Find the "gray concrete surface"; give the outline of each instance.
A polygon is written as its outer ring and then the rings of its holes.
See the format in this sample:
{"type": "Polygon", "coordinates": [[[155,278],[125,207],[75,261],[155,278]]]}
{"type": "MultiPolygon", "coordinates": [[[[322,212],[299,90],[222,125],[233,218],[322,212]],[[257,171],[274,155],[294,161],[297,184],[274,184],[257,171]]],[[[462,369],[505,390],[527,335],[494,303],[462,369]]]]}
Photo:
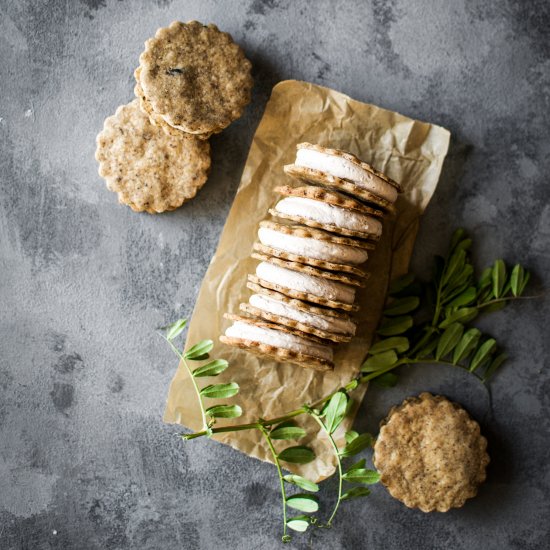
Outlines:
{"type": "MultiPolygon", "coordinates": [[[[476,235],[476,256],[483,265],[497,256],[527,264],[535,273],[535,287],[550,287],[550,192],[549,187],[550,21],[548,1],[317,1],[85,1],[0,1],[0,314],[0,549],[223,549],[279,548],[279,497],[274,469],[206,439],[184,444],[161,421],[164,399],[177,363],[153,331],[168,320],[189,313],[235,192],[249,144],[273,84],[294,77],[330,86],[357,98],[449,127],[454,138],[441,182],[422,224],[414,260],[415,269],[426,271],[429,257],[443,248],[454,226],[463,225],[476,235]],[[213,170],[210,180],[196,199],[176,212],[155,217],[136,214],[118,204],[96,173],[95,137],[107,115],[132,98],[132,74],[145,39],[173,19],[212,21],[233,34],[253,61],[256,84],[253,101],[245,116],[213,140],[213,170]]],[[[427,515],[406,509],[379,487],[369,499],[345,504],[333,530],[294,539],[293,548],[371,549],[541,549],[549,547],[550,487],[549,447],[548,300],[519,303],[483,322],[483,327],[504,342],[512,358],[492,384],[493,408],[489,408],[486,392],[461,372],[422,367],[407,372],[398,388],[370,391],[359,418],[360,427],[374,427],[390,405],[421,389],[441,391],[463,402],[482,423],[493,457],[488,481],[476,499],[447,515],[427,515]]]]}

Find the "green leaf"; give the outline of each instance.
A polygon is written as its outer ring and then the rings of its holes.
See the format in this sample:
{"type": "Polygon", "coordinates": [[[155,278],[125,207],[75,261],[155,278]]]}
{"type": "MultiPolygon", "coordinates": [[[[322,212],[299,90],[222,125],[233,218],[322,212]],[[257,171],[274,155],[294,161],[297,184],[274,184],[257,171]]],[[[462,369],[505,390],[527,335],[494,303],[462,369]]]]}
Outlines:
{"type": "Polygon", "coordinates": [[[325,409],[325,419],[324,424],[329,433],[333,433],[337,428],[345,417],[348,403],[348,395],[343,391],[338,391],[330,399],[325,409]]]}
{"type": "Polygon", "coordinates": [[[392,372],[387,372],[373,379],[373,382],[382,387],[386,388],[390,388],[396,385],[398,380],[398,376],[392,372]]]}
{"type": "Polygon", "coordinates": [[[512,292],[512,294],[516,297],[520,295],[520,289],[523,283],[524,275],[524,269],[520,264],[516,264],[513,269],[510,278],[510,285],[512,292]]]}
{"type": "Polygon", "coordinates": [[[200,360],[208,357],[208,353],[212,350],[213,346],[213,340],[202,340],[190,348],[184,355],[184,359],[196,360],[200,360]]]}
{"type": "Polygon", "coordinates": [[[382,336],[392,336],[401,334],[405,332],[413,326],[413,319],[411,315],[402,316],[390,318],[383,318],[380,326],[376,333],[382,336]]]}
{"type": "Polygon", "coordinates": [[[319,508],[318,500],[316,496],[305,493],[298,493],[291,496],[286,499],[286,504],[290,507],[296,509],[300,511],[312,513],[317,512],[319,508]]]}
{"type": "Polygon", "coordinates": [[[369,352],[370,355],[374,355],[390,350],[394,350],[398,353],[403,353],[409,349],[409,340],[405,337],[395,336],[397,337],[392,337],[383,339],[374,344],[370,349],[369,352]]]}
{"type": "Polygon", "coordinates": [[[285,524],[291,529],[298,532],[305,532],[310,524],[310,517],[305,515],[302,515],[290,518],[289,518],[285,524]]]}
{"type": "Polygon", "coordinates": [[[297,475],[287,475],[282,478],[287,482],[293,484],[305,490],[312,492],[319,492],[319,486],[315,483],[301,476],[297,475]]]}
{"type": "Polygon", "coordinates": [[[291,463],[304,464],[308,463],[315,459],[315,455],[312,449],[308,447],[304,446],[293,446],[285,449],[279,453],[278,458],[283,461],[291,463]]]}
{"type": "Polygon", "coordinates": [[[481,336],[481,332],[476,328],[471,328],[465,332],[460,341],[454,350],[452,362],[456,364],[467,357],[476,348],[478,343],[481,336]]]}
{"type": "Polygon", "coordinates": [[[496,298],[500,297],[505,283],[506,277],[506,267],[503,261],[500,259],[495,261],[492,272],[492,285],[493,293],[496,298]]]}
{"type": "Polygon", "coordinates": [[[367,433],[363,433],[354,439],[350,442],[339,452],[340,456],[345,457],[353,456],[357,454],[366,448],[372,446],[373,440],[371,434],[367,433]]]}
{"type": "Polygon", "coordinates": [[[389,286],[388,294],[391,295],[396,294],[402,291],[408,287],[413,283],[415,279],[415,275],[413,273],[409,273],[392,281],[389,286]]]}
{"type": "Polygon", "coordinates": [[[477,296],[477,289],[473,286],[469,286],[451,301],[446,305],[449,307],[459,307],[469,305],[474,302],[477,296]]]}
{"type": "Polygon", "coordinates": [[[458,244],[464,239],[466,238],[466,233],[464,229],[462,228],[457,228],[453,233],[451,239],[449,248],[452,252],[458,244]]]}
{"type": "Polygon", "coordinates": [[[233,381],[229,383],[221,384],[209,385],[205,387],[200,390],[200,394],[204,397],[209,398],[225,398],[232,397],[239,392],[239,385],[233,381]]]}
{"type": "Polygon", "coordinates": [[[271,439],[280,440],[285,440],[300,439],[306,435],[306,431],[291,421],[287,421],[280,424],[274,427],[270,433],[271,439]]]}
{"type": "Polygon", "coordinates": [[[380,475],[377,471],[363,468],[359,468],[347,472],[343,475],[343,479],[349,482],[358,483],[373,484],[378,483],[380,479],[380,475]]]}
{"type": "Polygon", "coordinates": [[[433,335],[429,341],[416,353],[416,358],[420,359],[425,358],[429,356],[433,353],[437,346],[439,341],[439,337],[437,335],[433,335]]]}
{"type": "Polygon", "coordinates": [[[367,496],[370,494],[370,490],[368,488],[364,487],[354,487],[342,495],[341,500],[348,500],[361,497],[367,496]]]}
{"type": "Polygon", "coordinates": [[[522,295],[530,279],[530,275],[531,276],[530,272],[526,271],[524,274],[524,278],[522,283],[519,287],[519,295],[522,295]]]}
{"type": "Polygon", "coordinates": [[[470,284],[472,279],[473,273],[473,266],[467,262],[465,265],[452,276],[448,283],[444,293],[446,297],[451,294],[455,294],[456,288],[467,288],[470,284]]]}
{"type": "Polygon", "coordinates": [[[443,321],[439,325],[440,328],[446,328],[452,324],[458,322],[465,323],[475,318],[478,314],[478,309],[475,307],[465,307],[457,310],[452,313],[443,321]]]}
{"type": "Polygon", "coordinates": [[[419,306],[420,300],[417,296],[411,296],[393,300],[384,310],[383,313],[386,316],[397,316],[405,314],[413,311],[419,306]]]}
{"type": "Polygon", "coordinates": [[[216,376],[227,369],[229,365],[225,359],[216,359],[211,361],[205,365],[199,367],[193,371],[193,377],[205,377],[216,376]]]}
{"type": "Polygon", "coordinates": [[[167,331],[166,335],[166,339],[171,341],[172,340],[182,333],[186,326],[188,320],[181,318],[166,327],[167,331]]]}
{"type": "Polygon", "coordinates": [[[398,360],[397,355],[394,350],[390,350],[368,357],[365,362],[361,366],[361,372],[374,372],[382,369],[387,368],[395,364],[398,360]]]}
{"type": "Polygon", "coordinates": [[[472,359],[469,368],[470,372],[475,371],[487,357],[495,351],[496,347],[496,343],[495,339],[491,338],[483,343],[477,350],[472,359]]]}
{"type": "Polygon", "coordinates": [[[488,267],[483,270],[483,271],[481,275],[477,287],[478,285],[478,290],[482,290],[492,285],[492,267],[488,267]]]}
{"type": "Polygon", "coordinates": [[[347,443],[349,443],[358,437],[359,435],[356,431],[350,430],[345,433],[345,439],[347,443]]]}
{"type": "Polygon", "coordinates": [[[496,371],[508,358],[507,353],[501,353],[491,361],[484,374],[483,381],[487,381],[496,371]]]}
{"type": "Polygon", "coordinates": [[[435,355],[436,360],[446,356],[453,350],[460,340],[464,332],[464,326],[459,323],[454,323],[449,325],[441,336],[438,343],[435,355]]]}
{"type": "Polygon", "coordinates": [[[205,411],[208,416],[215,418],[234,418],[238,417],[242,415],[242,410],[240,406],[236,405],[217,405],[209,408],[205,411]]]}
{"type": "Polygon", "coordinates": [[[364,459],[361,459],[350,467],[349,467],[347,471],[348,473],[353,471],[356,470],[364,468],[364,467],[366,463],[366,459],[362,458],[364,459]]]}
{"type": "Polygon", "coordinates": [[[441,281],[441,285],[444,286],[449,282],[454,275],[462,271],[465,263],[466,257],[466,253],[463,249],[459,249],[452,254],[443,272],[441,281]]]}

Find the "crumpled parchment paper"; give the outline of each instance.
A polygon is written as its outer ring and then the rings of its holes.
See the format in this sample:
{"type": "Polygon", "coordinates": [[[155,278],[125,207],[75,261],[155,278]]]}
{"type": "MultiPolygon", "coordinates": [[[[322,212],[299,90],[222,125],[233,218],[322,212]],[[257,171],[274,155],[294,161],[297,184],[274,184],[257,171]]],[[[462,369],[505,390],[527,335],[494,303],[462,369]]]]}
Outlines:
{"type": "MultiPolygon", "coordinates": [[[[354,100],[339,92],[310,83],[290,80],[281,82],[275,86],[253,140],[238,190],[215,253],[202,283],[188,331],[186,348],[202,339],[211,338],[215,343],[211,358],[227,358],[231,367],[215,379],[202,379],[205,383],[235,381],[240,385],[240,393],[234,398],[222,400],[207,400],[209,406],[220,403],[240,404],[244,412],[242,417],[229,421],[219,420],[216,426],[279,416],[306,403],[311,404],[342,386],[357,374],[361,363],[367,353],[380,317],[389,280],[406,272],[413,249],[420,216],[434,193],[449,144],[450,134],[445,128],[408,118],[400,114],[354,100]],[[225,312],[239,313],[239,303],[248,301],[251,292],[246,288],[247,273],[253,273],[258,261],[249,258],[259,223],[280,197],[272,189],[290,181],[283,171],[283,165],[294,162],[297,144],[304,141],[351,151],[401,184],[404,190],[397,203],[397,215],[384,221],[384,233],[366,266],[371,275],[366,287],[358,293],[357,336],[348,344],[340,344],[335,354],[335,371],[320,373],[289,364],[280,364],[222,344],[217,340],[230,323],[222,317],[225,312]]],[[[201,430],[201,417],[196,397],[184,366],[180,365],[170,385],[164,417],[164,422],[181,424],[193,430],[201,430]]],[[[335,462],[326,440],[317,434],[317,425],[305,415],[296,420],[307,426],[309,436],[298,443],[311,445],[316,453],[316,460],[303,466],[288,464],[288,469],[314,480],[326,478],[334,472],[335,462]]],[[[257,429],[216,435],[216,439],[260,460],[272,461],[268,448],[257,429]]],[[[350,429],[355,412],[366,390],[365,384],[351,393],[356,407],[335,434],[342,446],[344,431],[350,429]]],[[[298,442],[276,441],[279,450],[298,442]]]]}

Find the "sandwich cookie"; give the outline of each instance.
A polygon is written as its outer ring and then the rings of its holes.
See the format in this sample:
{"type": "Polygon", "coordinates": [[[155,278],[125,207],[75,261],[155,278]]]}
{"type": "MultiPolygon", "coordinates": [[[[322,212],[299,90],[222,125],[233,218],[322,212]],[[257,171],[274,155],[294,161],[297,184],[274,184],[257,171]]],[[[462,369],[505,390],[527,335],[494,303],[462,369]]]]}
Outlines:
{"type": "Polygon", "coordinates": [[[351,153],[308,143],[299,143],[297,147],[297,155],[294,164],[286,165],[284,169],[287,174],[307,182],[312,182],[347,193],[353,196],[387,210],[391,210],[401,188],[397,183],[351,153]]]}
{"type": "Polygon", "coordinates": [[[240,309],[253,316],[285,326],[292,331],[296,330],[302,333],[313,335],[325,340],[336,342],[348,342],[355,333],[356,325],[348,318],[340,318],[314,313],[307,311],[307,303],[303,302],[302,309],[295,308],[283,300],[261,294],[253,294],[249,299],[249,303],[240,303],[240,309]]]}
{"type": "Polygon", "coordinates": [[[382,233],[382,223],[380,218],[384,215],[383,211],[371,208],[356,200],[336,192],[313,186],[306,186],[294,188],[289,186],[281,186],[274,189],[285,197],[269,210],[273,216],[345,236],[357,237],[372,240],[379,240],[382,233]]]}
{"type": "Polygon", "coordinates": [[[289,362],[321,371],[334,369],[332,348],[309,337],[305,338],[293,333],[285,327],[268,322],[230,314],[224,316],[234,322],[220,338],[220,342],[261,355],[268,356],[282,362],[289,362]]]}
{"type": "Polygon", "coordinates": [[[368,241],[334,235],[323,230],[298,226],[289,226],[270,221],[261,221],[258,233],[259,242],[270,251],[274,256],[318,267],[329,268],[320,262],[334,264],[338,267],[333,270],[352,271],[348,268],[365,263],[368,258],[368,250],[374,248],[373,244],[368,241]]]}
{"type": "Polygon", "coordinates": [[[128,104],[119,107],[114,115],[105,120],[103,129],[97,137],[96,159],[99,163],[99,173],[106,181],[108,189],[118,194],[119,202],[128,205],[135,211],[145,211],[151,213],[158,213],[177,208],[195,196],[207,179],[210,167],[210,148],[209,144],[194,137],[170,136],[157,126],[151,124],[150,119],[140,110],[137,99],[128,104]]]}
{"type": "Polygon", "coordinates": [[[418,397],[407,399],[399,406],[392,409],[382,425],[374,449],[374,463],[381,476],[381,481],[387,488],[392,496],[411,508],[418,508],[424,512],[438,511],[445,512],[452,508],[461,507],[467,499],[476,495],[479,484],[485,480],[489,457],[486,451],[487,441],[480,433],[480,427],[463,408],[441,396],[434,396],[428,393],[423,393],[418,397]]]}
{"type": "Polygon", "coordinates": [[[306,301],[332,308],[348,311],[358,311],[358,306],[354,302],[356,289],[352,286],[335,281],[292,270],[272,263],[263,261],[256,268],[256,275],[248,275],[248,280],[252,282],[299,300],[306,301]]]}
{"type": "Polygon", "coordinates": [[[140,69],[137,74],[139,86],[143,94],[145,109],[150,109],[172,127],[187,133],[203,136],[219,132],[242,115],[243,109],[250,101],[253,82],[250,63],[239,46],[235,44],[230,35],[222,32],[214,24],[204,25],[196,21],[185,23],[175,21],[168,27],[157,30],[155,37],[145,41],[145,50],[140,56],[140,69]]]}

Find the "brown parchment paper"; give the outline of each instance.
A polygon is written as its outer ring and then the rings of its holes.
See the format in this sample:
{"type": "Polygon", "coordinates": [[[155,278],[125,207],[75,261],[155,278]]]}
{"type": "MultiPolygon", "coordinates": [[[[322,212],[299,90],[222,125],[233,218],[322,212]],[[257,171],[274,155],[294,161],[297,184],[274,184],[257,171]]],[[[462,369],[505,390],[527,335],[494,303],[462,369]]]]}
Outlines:
{"type": "MultiPolygon", "coordinates": [[[[228,359],[230,366],[215,382],[234,381],[240,385],[240,393],[234,399],[208,400],[208,406],[223,402],[240,404],[244,412],[242,417],[231,422],[251,422],[259,417],[271,418],[316,401],[342,386],[355,376],[368,350],[380,316],[389,279],[406,273],[412,252],[420,216],[434,193],[451,136],[446,129],[411,119],[394,112],[354,100],[339,92],[309,83],[289,80],[275,86],[253,140],[237,194],[229,214],[216,251],[204,278],[189,327],[186,348],[204,338],[212,338],[215,343],[211,357],[228,359]],[[253,273],[258,262],[250,258],[259,223],[278,199],[274,187],[289,182],[282,165],[294,162],[297,142],[307,141],[350,151],[401,183],[405,191],[398,199],[396,216],[385,221],[383,236],[367,265],[371,276],[366,287],[358,293],[359,311],[357,336],[348,344],[340,345],[335,352],[335,372],[321,373],[289,364],[281,364],[221,344],[217,339],[230,323],[222,317],[225,312],[239,313],[239,303],[247,301],[251,293],[246,286],[247,273],[253,273]]],[[[201,418],[196,398],[184,366],[180,365],[170,386],[164,417],[165,422],[182,424],[193,430],[201,430],[201,418]]],[[[287,464],[289,469],[313,480],[321,480],[334,472],[335,464],[326,441],[316,435],[316,424],[306,417],[298,417],[298,423],[306,423],[310,438],[299,442],[313,446],[317,456],[315,462],[302,466],[287,464]]],[[[216,439],[256,458],[271,461],[271,456],[259,432],[250,430],[216,435],[216,439]]],[[[367,388],[363,385],[352,393],[356,410],[367,388]]],[[[335,435],[342,445],[344,431],[351,428],[351,416],[342,425],[335,435]]],[[[297,442],[276,442],[282,449],[297,442]]],[[[224,425],[229,421],[219,421],[216,425],[224,425]]]]}

